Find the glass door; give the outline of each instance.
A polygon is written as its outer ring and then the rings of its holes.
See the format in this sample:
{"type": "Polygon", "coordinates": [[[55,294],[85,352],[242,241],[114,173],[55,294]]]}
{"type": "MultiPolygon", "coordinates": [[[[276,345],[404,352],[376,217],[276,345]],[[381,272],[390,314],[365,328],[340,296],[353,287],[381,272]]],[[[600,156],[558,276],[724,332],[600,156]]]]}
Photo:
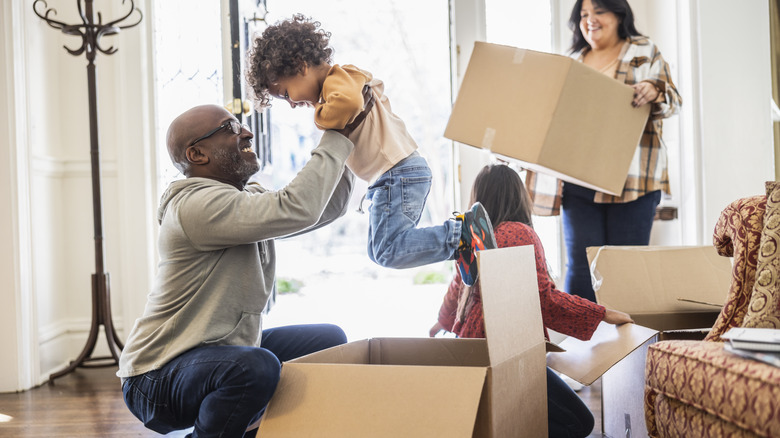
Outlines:
{"type": "MultiPolygon", "coordinates": [[[[383,81],[394,112],[402,118],[433,171],[433,184],[421,226],[439,224],[451,216],[454,206],[452,143],[442,136],[452,108],[448,1],[398,0],[372,3],[370,7],[362,0],[267,0],[266,24],[271,24],[299,13],[320,22],[322,29],[331,32],[330,43],[335,51],[333,59],[334,64],[352,64],[369,71],[383,81]]],[[[368,215],[357,212],[368,185],[360,180],[348,214],[329,227],[293,239],[278,241],[278,300],[266,319],[271,325],[302,322],[333,322],[343,327],[351,340],[372,336],[427,336],[428,328],[434,323],[452,271],[452,261],[409,270],[394,270],[377,266],[367,256],[368,215]]],[[[302,168],[322,134],[313,124],[313,109],[293,108],[278,99],[268,111],[270,118],[270,149],[273,159],[259,177],[264,185],[276,188],[284,186],[302,168]]]]}

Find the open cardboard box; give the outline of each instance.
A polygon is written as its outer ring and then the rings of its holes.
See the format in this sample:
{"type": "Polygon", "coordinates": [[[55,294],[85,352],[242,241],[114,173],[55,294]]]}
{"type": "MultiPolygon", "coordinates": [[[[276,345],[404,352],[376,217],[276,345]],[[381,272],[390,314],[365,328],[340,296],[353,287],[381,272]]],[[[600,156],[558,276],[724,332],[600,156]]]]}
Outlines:
{"type": "Polygon", "coordinates": [[[450,139],[520,161],[525,168],[552,175],[564,180],[600,191],[619,195],[622,191],[630,165],[649,115],[650,105],[635,108],[631,105],[634,89],[568,57],[482,42],[476,42],[444,135],[450,139]]]}
{"type": "Polygon", "coordinates": [[[567,336],[556,344],[566,354],[550,354],[547,365],[585,385],[591,384],[624,358],[647,342],[656,340],[659,335],[683,329],[698,329],[711,327],[720,312],[730,282],[731,264],[728,258],[719,256],[712,246],[674,247],[628,246],[605,246],[587,248],[597,302],[605,307],[629,313],[636,323],[619,326],[601,323],[589,341],[581,341],[567,336]]]}
{"type": "Polygon", "coordinates": [[[527,246],[481,251],[477,252],[487,339],[413,338],[377,338],[352,342],[284,363],[279,385],[263,417],[259,433],[263,438],[286,437],[385,437],[389,438],[434,437],[547,437],[545,349],[533,247],[527,246]]]}
{"type": "Polygon", "coordinates": [[[669,339],[702,339],[708,333],[719,313],[729,289],[731,278],[731,263],[729,258],[720,256],[712,246],[673,247],[621,246],[587,248],[597,301],[606,307],[627,312],[641,327],[633,324],[619,327],[606,326],[602,323],[591,341],[584,342],[568,337],[559,344],[567,352],[548,354],[548,365],[587,385],[601,375],[602,389],[602,430],[608,436],[647,436],[644,418],[644,377],[647,349],[651,343],[669,339]],[[607,352],[624,351],[620,347],[604,348],[616,344],[614,332],[625,331],[631,334],[622,339],[637,342],[646,337],[645,342],[617,363],[607,352]]]}
{"type": "Polygon", "coordinates": [[[731,280],[731,263],[729,258],[719,256],[713,246],[664,247],[656,246],[607,246],[587,248],[587,252],[598,303],[610,308],[629,313],[637,323],[661,331],[700,328],[710,328],[714,323],[725,301],[731,280]]]}

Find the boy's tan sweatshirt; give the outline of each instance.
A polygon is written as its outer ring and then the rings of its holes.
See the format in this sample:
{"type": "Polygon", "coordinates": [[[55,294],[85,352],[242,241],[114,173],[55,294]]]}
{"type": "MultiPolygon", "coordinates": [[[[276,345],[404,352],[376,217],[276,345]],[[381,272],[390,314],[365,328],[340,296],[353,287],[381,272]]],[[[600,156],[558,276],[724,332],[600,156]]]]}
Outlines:
{"type": "Polygon", "coordinates": [[[382,174],[415,151],[418,147],[414,140],[408,132],[403,121],[392,112],[389,100],[383,93],[383,82],[373,77],[371,73],[351,65],[334,65],[330,70],[323,84],[320,101],[315,107],[315,125],[321,129],[341,129],[354,120],[363,109],[364,103],[362,92],[364,85],[370,85],[374,99],[374,105],[367,117],[352,133],[348,138],[354,143],[355,148],[345,163],[354,174],[371,184],[382,174]]]}

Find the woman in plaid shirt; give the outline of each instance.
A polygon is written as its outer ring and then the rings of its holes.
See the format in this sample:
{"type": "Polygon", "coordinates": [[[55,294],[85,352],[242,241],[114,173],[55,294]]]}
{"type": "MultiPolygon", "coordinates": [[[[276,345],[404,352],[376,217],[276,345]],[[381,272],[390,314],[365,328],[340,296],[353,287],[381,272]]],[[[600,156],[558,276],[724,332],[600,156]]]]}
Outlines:
{"type": "Polygon", "coordinates": [[[568,23],[574,33],[571,49],[571,57],[634,88],[633,106],[652,105],[649,118],[631,163],[622,196],[612,196],[547,176],[529,172],[527,182],[534,205],[534,214],[550,216],[562,213],[562,218],[568,259],[564,290],[595,301],[586,254],[586,247],[609,245],[648,245],[655,211],[661,199],[661,192],[670,193],[668,180],[666,151],[662,141],[662,120],[676,113],[682,102],[670,75],[669,68],[655,44],[636,30],[632,11],[626,0],[577,0],[568,23]]]}

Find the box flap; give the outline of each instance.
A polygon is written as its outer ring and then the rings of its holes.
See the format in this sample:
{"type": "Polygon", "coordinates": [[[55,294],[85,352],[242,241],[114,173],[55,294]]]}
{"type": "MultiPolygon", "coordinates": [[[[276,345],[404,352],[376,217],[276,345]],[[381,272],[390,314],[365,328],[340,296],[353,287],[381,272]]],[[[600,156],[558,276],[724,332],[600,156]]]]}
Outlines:
{"type": "Polygon", "coordinates": [[[618,326],[601,322],[589,341],[582,341],[572,337],[568,337],[559,344],[566,352],[556,353],[548,353],[547,358],[547,365],[551,368],[568,376],[585,385],[591,384],[618,362],[658,333],[658,331],[634,324],[625,324],[618,326]]]}
{"type": "Polygon", "coordinates": [[[565,350],[556,343],[551,342],[547,341],[545,345],[546,349],[545,347],[546,352],[564,352],[565,350]]]}
{"type": "Polygon", "coordinates": [[[707,331],[712,328],[720,313],[717,309],[716,311],[707,311],[663,313],[633,313],[632,318],[637,324],[664,332],[674,330],[699,329],[707,329],[707,331]]]}
{"type": "Polygon", "coordinates": [[[489,365],[486,340],[482,339],[430,338],[374,338],[370,340],[371,364],[396,365],[457,366],[470,366],[485,367],[489,365]]]}
{"type": "Polygon", "coordinates": [[[291,362],[306,363],[324,363],[357,364],[370,364],[369,347],[369,340],[365,339],[336,346],[300,357],[292,360],[291,362]]]}
{"type": "Polygon", "coordinates": [[[437,436],[471,438],[486,372],[486,367],[389,366],[320,364],[285,362],[279,385],[262,419],[258,436],[265,438],[308,438],[376,437],[383,438],[413,437],[426,438],[437,436]]]}
{"type": "Polygon", "coordinates": [[[664,247],[656,246],[606,246],[588,248],[587,252],[598,303],[610,308],[631,314],[689,312],[718,312],[710,305],[700,303],[723,304],[729,290],[731,278],[731,263],[729,258],[719,256],[713,246],[664,247]]]}
{"type": "Polygon", "coordinates": [[[521,168],[545,174],[564,181],[573,183],[596,191],[600,191],[615,195],[619,195],[619,192],[615,192],[607,187],[603,187],[599,184],[593,184],[587,181],[575,177],[570,174],[564,173],[543,165],[517,159],[509,155],[492,151],[493,153],[498,155],[505,161],[518,163],[521,168]]]}
{"type": "Polygon", "coordinates": [[[544,343],[540,343],[516,357],[491,367],[488,371],[489,394],[482,396],[489,399],[489,407],[479,411],[477,432],[491,430],[489,433],[475,433],[475,437],[501,438],[506,437],[548,437],[547,422],[538,420],[548,418],[547,405],[544,401],[547,395],[546,365],[544,343]],[[490,422],[482,420],[481,415],[490,415],[490,422]]]}
{"type": "Polygon", "coordinates": [[[515,247],[477,251],[480,287],[485,324],[485,329],[489,355],[491,364],[498,364],[518,355],[525,351],[545,342],[543,328],[536,272],[535,255],[533,246],[521,246],[515,247]]]}

